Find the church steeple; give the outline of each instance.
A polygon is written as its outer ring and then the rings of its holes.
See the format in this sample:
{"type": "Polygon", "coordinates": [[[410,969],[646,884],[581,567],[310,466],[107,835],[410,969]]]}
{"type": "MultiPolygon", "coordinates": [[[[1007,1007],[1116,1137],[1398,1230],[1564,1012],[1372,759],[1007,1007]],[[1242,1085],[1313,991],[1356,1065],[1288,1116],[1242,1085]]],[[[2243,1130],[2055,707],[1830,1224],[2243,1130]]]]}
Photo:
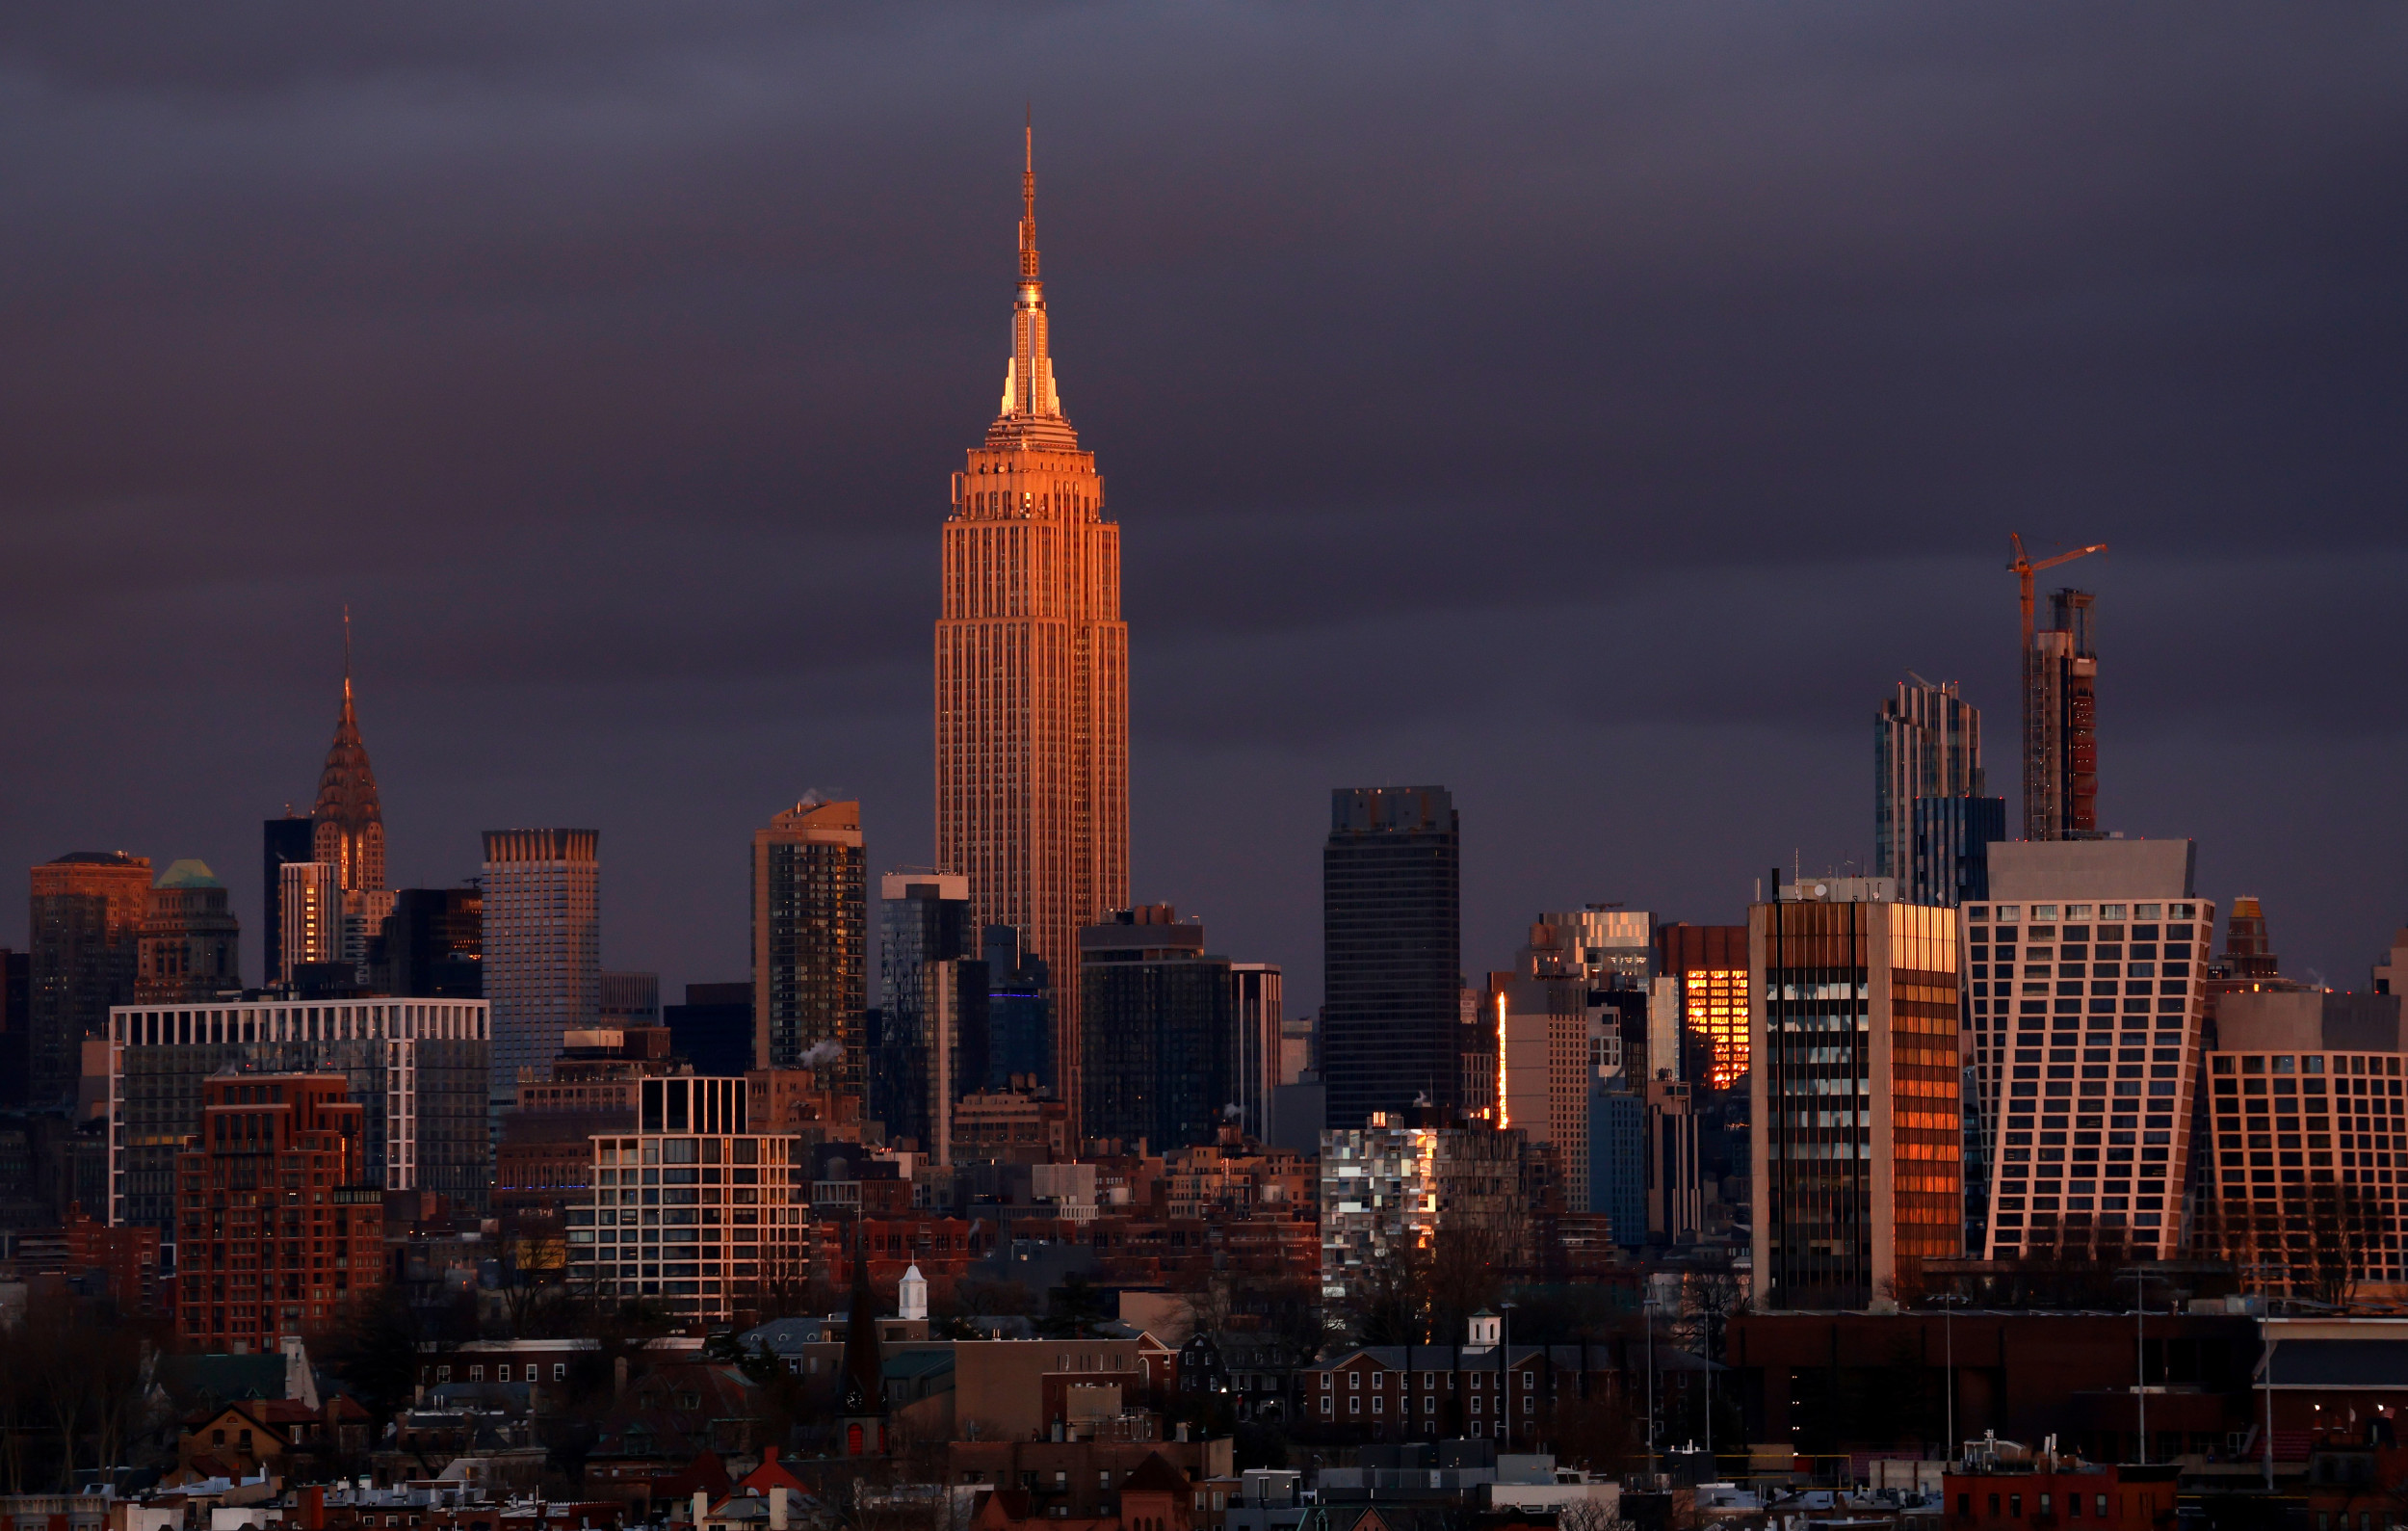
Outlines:
{"type": "Polygon", "coordinates": [[[1033,119],[1024,130],[1023,215],[1019,224],[1019,278],[1013,316],[1013,347],[999,416],[987,433],[987,445],[1065,450],[1078,450],[1077,435],[1062,414],[1054,374],[1035,231],[1033,119]]]}
{"type": "Polygon", "coordinates": [[[344,620],[344,663],[342,699],[336,730],[322,772],[317,798],[312,810],[314,858],[338,866],[339,884],[345,892],[383,890],[385,884],[384,837],[378,788],[356,722],[353,685],[350,620],[347,608],[344,620]]]}

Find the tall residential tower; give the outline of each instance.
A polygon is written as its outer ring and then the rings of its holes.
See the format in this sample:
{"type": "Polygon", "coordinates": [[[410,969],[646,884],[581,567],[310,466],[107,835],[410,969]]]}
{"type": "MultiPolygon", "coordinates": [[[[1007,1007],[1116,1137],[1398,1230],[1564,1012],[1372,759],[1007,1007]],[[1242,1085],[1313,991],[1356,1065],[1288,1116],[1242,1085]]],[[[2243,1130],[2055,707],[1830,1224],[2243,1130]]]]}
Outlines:
{"type": "Polygon", "coordinates": [[[491,1016],[493,1101],[513,1103],[521,1077],[546,1078],[567,1030],[592,1026],[599,1013],[598,831],[553,829],[485,831],[483,876],[483,975],[491,1016]]]}
{"type": "Polygon", "coordinates": [[[1013,925],[1054,976],[1055,1085],[1075,1112],[1080,1094],[1077,930],[1128,903],[1127,630],[1120,614],[1118,527],[1104,515],[1104,483],[1061,410],[1049,350],[1047,309],[1038,274],[1032,151],[1023,181],[1019,283],[1012,323],[1013,344],[1000,413],[954,481],[942,543],[942,613],[934,634],[935,854],[943,869],[965,876],[979,923],[1013,925]]]}
{"type": "Polygon", "coordinates": [[[1420,1100],[1444,1109],[1466,1105],[1466,1033],[1493,1017],[1466,1025],[1460,958],[1460,868],[1458,817],[1449,790],[1440,786],[1334,789],[1330,831],[1324,847],[1324,1003],[1322,1057],[1330,1130],[1355,1131],[1372,1112],[1404,1113],[1420,1100]]]}
{"type": "Polygon", "coordinates": [[[866,1090],[863,1010],[866,1000],[866,858],[857,801],[826,802],[808,797],[752,834],[751,877],[754,1067],[769,1069],[818,1068],[824,1081],[857,1097],[866,1090]]]}
{"type": "Polygon", "coordinates": [[[1955,681],[1933,683],[1910,673],[1910,679],[1898,682],[1895,696],[1883,702],[1876,720],[1876,759],[1873,874],[1907,884],[1912,875],[1914,804],[1923,798],[1978,798],[1986,794],[1978,711],[1961,700],[1955,681]]]}

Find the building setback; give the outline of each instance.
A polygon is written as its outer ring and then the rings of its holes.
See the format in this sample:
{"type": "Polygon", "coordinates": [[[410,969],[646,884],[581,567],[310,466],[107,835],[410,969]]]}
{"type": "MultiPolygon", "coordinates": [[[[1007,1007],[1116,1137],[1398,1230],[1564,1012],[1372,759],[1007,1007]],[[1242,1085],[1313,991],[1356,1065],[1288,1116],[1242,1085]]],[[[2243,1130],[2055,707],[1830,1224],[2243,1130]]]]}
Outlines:
{"type": "Polygon", "coordinates": [[[942,541],[942,606],[934,636],[935,854],[941,868],[966,877],[977,922],[1015,926],[1026,953],[1043,960],[1053,983],[1053,1082],[1075,1115],[1080,1099],[1077,928],[1128,904],[1127,628],[1120,612],[1119,527],[1105,513],[1105,484],[1062,411],[1050,354],[1049,324],[1035,240],[1033,147],[1024,176],[1018,286],[1012,320],[1012,352],[1000,413],[954,479],[942,541]]]}
{"type": "Polygon", "coordinates": [[[274,1353],[282,1337],[322,1331],[353,1300],[382,1285],[381,1187],[366,1163],[364,1107],[347,1097],[347,1080],[339,1073],[213,1076],[203,1086],[199,1130],[177,1158],[178,1329],[192,1349],[220,1353],[274,1353]]]}
{"type": "Polygon", "coordinates": [[[1493,1018],[1466,1016],[1460,956],[1460,856],[1458,816],[1446,787],[1334,789],[1330,831],[1323,853],[1324,1003],[1321,1043],[1328,1124],[1339,1129],[1358,1128],[1373,1112],[1405,1113],[1419,1102],[1441,1109],[1464,1107],[1466,1031],[1487,1027],[1493,1054],[1493,1018]]]}
{"type": "Polygon", "coordinates": [[[599,1016],[598,832],[588,829],[486,831],[482,884],[484,891],[484,982],[493,1026],[491,1099],[497,1106],[510,1104],[522,1078],[544,1079],[567,1031],[593,1027],[599,1016]]]}
{"type": "Polygon", "coordinates": [[[866,999],[866,857],[857,803],[805,800],[752,833],[751,919],[754,1035],[752,1067],[798,1068],[814,1049],[835,1048],[835,1058],[818,1057],[813,1066],[836,1088],[860,1097],[868,1075],[862,1015],[866,999]]]}
{"type": "Polygon", "coordinates": [[[363,1173],[382,1189],[437,1191],[465,1212],[485,1209],[490,1182],[486,1094],[492,1065],[488,1009],[483,1002],[365,999],[327,1002],[265,1000],[117,1009],[109,1016],[109,1223],[170,1227],[176,1210],[175,1157],[200,1127],[206,1083],[218,1074],[338,1073],[362,1110],[363,1173]]]}
{"type": "Polygon", "coordinates": [[[1921,1261],[1961,1254],[1962,1206],[1956,915],[1949,910],[1899,904],[1890,879],[1816,879],[1776,887],[1778,900],[1750,906],[1750,1028],[1759,1041],[1751,1079],[1753,1252],[1758,1305],[1768,1309],[1864,1308],[1914,1277],[1921,1261]]]}

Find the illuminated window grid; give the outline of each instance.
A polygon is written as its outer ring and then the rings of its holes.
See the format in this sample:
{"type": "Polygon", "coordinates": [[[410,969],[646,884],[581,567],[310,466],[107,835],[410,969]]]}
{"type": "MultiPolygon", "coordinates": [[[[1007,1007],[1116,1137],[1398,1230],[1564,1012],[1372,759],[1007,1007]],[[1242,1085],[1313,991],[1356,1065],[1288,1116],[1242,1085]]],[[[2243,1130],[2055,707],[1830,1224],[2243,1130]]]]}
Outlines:
{"type": "Polygon", "coordinates": [[[1691,968],[1685,973],[1686,1027],[1708,1038],[1710,1049],[1709,1071],[1713,1089],[1728,1089],[1750,1068],[1745,968],[1691,968]]]}
{"type": "Polygon", "coordinates": [[[2337,1280],[2354,1286],[2358,1298],[2397,1293],[2402,1278],[2400,1194],[2408,1173],[2408,1120],[2403,1120],[2401,1059],[2397,1054],[2254,1052],[2212,1054],[2212,1199],[2199,1237],[2203,1246],[2247,1271],[2251,1287],[2298,1297],[2326,1298],[2337,1280]]]}

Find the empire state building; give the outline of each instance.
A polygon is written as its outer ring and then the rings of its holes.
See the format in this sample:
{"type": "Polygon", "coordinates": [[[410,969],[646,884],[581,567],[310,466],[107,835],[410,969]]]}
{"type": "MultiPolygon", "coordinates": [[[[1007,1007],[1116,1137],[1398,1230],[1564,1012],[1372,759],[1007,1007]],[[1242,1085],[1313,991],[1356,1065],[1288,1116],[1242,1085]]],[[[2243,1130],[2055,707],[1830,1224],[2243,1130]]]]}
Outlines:
{"type": "Polygon", "coordinates": [[[1103,479],[1060,408],[1035,239],[1033,138],[1025,172],[1011,356],[999,414],[952,482],[952,505],[943,532],[943,610],[935,631],[936,855],[943,869],[964,876],[980,922],[1017,927],[1024,949],[1041,957],[1052,974],[1054,1086],[1076,1119],[1081,1094],[1077,930],[1128,904],[1127,630],[1119,609],[1119,529],[1105,514],[1103,479]]]}

